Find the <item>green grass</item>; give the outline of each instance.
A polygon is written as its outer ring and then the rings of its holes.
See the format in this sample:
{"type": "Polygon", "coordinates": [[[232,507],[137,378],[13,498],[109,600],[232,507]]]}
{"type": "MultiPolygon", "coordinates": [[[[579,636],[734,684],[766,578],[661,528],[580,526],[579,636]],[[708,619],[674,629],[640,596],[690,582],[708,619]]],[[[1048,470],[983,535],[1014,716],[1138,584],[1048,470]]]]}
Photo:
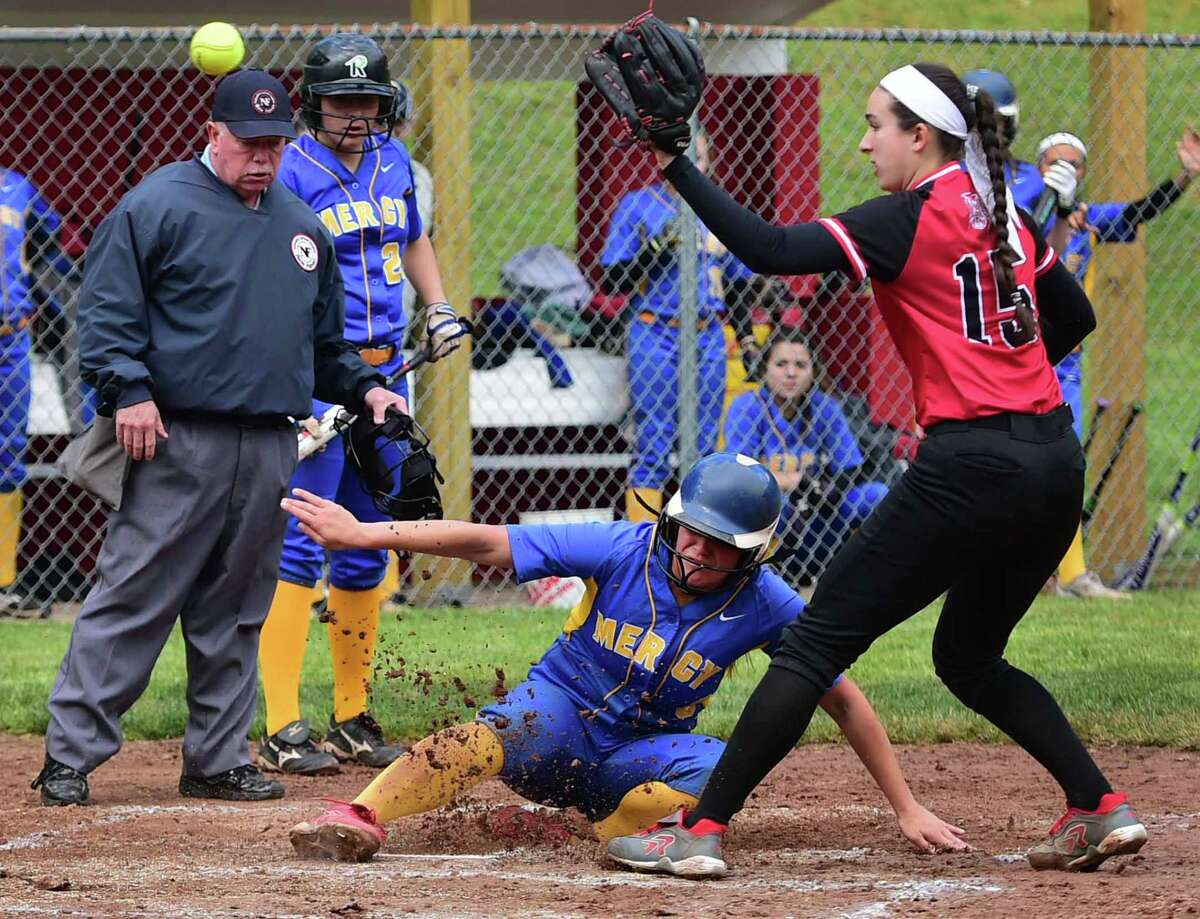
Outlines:
{"type": "MultiPolygon", "coordinates": [[[[962,3],[955,0],[927,0],[919,5],[903,0],[835,0],[797,23],[802,26],[873,28],[877,27],[940,28],[1002,30],[1048,30],[1083,31],[1088,29],[1088,4],[1082,0],[1009,0],[997,3],[962,3]]],[[[1200,15],[1187,3],[1174,0],[1146,0],[1146,32],[1195,32],[1200,15]]]]}
{"type": "MultiPolygon", "coordinates": [[[[1200,657],[1200,629],[1195,628],[1199,592],[1163,592],[1115,605],[1041,598],[1014,635],[1008,658],[1045,681],[1088,742],[1200,747],[1200,683],[1195,666],[1200,657]]],[[[401,617],[385,616],[371,706],[389,733],[412,740],[437,727],[471,718],[475,704],[483,705],[499,684],[497,667],[511,688],[556,636],[564,618],[560,612],[524,609],[406,611],[401,617]]],[[[955,701],[934,677],[928,654],[936,612],[931,608],[881,639],[851,671],[899,743],[1002,739],[990,726],[955,701]]],[[[42,733],[47,721],[45,702],[69,636],[70,624],[56,621],[0,621],[0,647],[5,648],[0,675],[0,733],[42,733]]],[[[180,737],[186,721],[183,646],[177,631],[159,662],[147,692],[123,720],[129,739],[180,737]]],[[[765,666],[765,657],[757,654],[739,664],[702,718],[701,730],[727,737],[747,696],[765,666]]],[[[326,630],[315,623],[311,630],[302,689],[302,713],[320,726],[331,708],[331,681],[326,630]]],[[[820,714],[806,738],[816,742],[836,739],[836,727],[820,714]]]]}

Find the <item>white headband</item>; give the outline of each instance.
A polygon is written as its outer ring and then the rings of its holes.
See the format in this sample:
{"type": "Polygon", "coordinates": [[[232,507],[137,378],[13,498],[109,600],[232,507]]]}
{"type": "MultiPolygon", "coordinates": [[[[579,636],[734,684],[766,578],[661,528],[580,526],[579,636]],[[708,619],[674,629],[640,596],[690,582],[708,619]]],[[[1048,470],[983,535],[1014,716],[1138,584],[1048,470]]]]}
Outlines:
{"type": "Polygon", "coordinates": [[[1079,137],[1068,132],[1058,132],[1049,135],[1040,142],[1037,149],[1036,158],[1040,161],[1048,150],[1052,147],[1060,145],[1068,145],[1078,151],[1086,161],[1088,154],[1087,147],[1079,137]]]}
{"type": "Polygon", "coordinates": [[[968,127],[960,110],[939,88],[913,65],[907,65],[889,73],[878,84],[923,121],[959,139],[967,139],[968,127]]]}
{"type": "MultiPolygon", "coordinates": [[[[994,209],[995,197],[981,138],[977,130],[969,129],[964,116],[958,106],[927,77],[912,65],[907,65],[887,74],[878,84],[922,121],[965,142],[964,160],[976,192],[990,214],[994,209]]],[[[1007,196],[1010,220],[1015,221],[1017,214],[1011,190],[1007,196]]]]}

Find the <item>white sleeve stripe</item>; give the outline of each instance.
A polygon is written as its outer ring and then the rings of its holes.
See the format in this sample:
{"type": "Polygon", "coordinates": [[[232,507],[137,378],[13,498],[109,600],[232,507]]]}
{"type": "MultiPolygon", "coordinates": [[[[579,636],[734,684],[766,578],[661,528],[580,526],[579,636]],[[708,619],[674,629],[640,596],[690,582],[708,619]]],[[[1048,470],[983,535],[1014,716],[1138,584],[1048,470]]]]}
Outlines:
{"type": "Polygon", "coordinates": [[[1052,267],[1058,257],[1056,252],[1053,247],[1048,245],[1042,259],[1038,264],[1035,270],[1035,274],[1039,276],[1052,267]]]}
{"type": "Polygon", "coordinates": [[[867,277],[867,270],[863,259],[856,245],[848,232],[840,222],[833,218],[820,218],[819,223],[827,229],[834,237],[846,255],[856,275],[856,280],[861,281],[867,277]]]}

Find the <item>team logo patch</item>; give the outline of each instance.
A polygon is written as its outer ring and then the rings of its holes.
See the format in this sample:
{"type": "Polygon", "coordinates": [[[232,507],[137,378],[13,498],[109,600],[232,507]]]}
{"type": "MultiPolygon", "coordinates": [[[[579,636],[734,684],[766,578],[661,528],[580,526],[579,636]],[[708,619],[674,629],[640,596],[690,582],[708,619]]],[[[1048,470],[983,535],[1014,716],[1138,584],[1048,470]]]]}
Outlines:
{"type": "Polygon", "coordinates": [[[318,251],[313,239],[306,234],[298,233],[291,240],[291,251],[298,265],[307,272],[314,271],[318,263],[318,251]]]}
{"type": "Polygon", "coordinates": [[[359,54],[349,59],[345,64],[349,71],[349,77],[353,79],[367,79],[366,68],[369,62],[366,56],[359,54]]]}
{"type": "Polygon", "coordinates": [[[971,228],[978,230],[983,230],[989,228],[992,222],[990,217],[978,195],[972,192],[962,193],[962,198],[968,209],[968,222],[971,228]]]}
{"type": "Polygon", "coordinates": [[[267,89],[259,89],[253,94],[251,102],[252,106],[257,113],[261,115],[268,115],[275,111],[277,103],[274,93],[267,89]]]}

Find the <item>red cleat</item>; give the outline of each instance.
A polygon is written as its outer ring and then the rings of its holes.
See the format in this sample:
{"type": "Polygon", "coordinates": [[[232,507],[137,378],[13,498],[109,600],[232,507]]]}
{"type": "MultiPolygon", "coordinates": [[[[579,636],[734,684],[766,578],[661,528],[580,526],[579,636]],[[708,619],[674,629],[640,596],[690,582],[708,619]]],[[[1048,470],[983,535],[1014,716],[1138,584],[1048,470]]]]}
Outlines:
{"type": "Polygon", "coordinates": [[[308,859],[326,859],[347,862],[367,862],[378,852],[386,840],[386,832],[378,823],[375,811],[363,805],[326,799],[335,805],[314,819],[297,824],[289,831],[289,838],[298,855],[308,859]]]}

